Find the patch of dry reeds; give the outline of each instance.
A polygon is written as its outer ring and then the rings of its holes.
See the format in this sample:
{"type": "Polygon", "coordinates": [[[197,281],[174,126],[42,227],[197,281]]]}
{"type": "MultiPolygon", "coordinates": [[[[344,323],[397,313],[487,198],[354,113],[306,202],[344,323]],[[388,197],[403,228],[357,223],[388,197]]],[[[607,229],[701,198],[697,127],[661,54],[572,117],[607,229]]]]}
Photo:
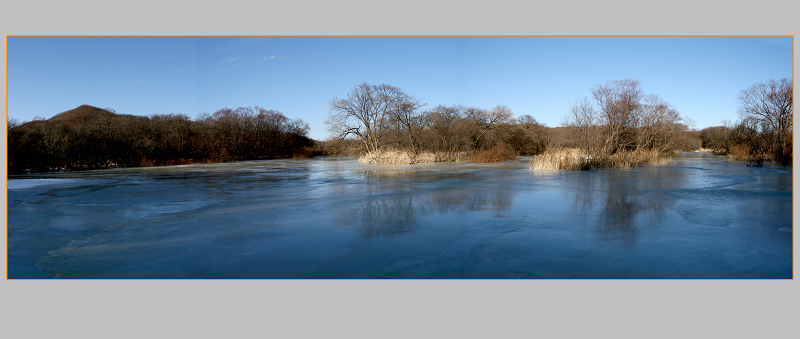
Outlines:
{"type": "Polygon", "coordinates": [[[503,143],[499,143],[492,148],[488,150],[475,153],[471,156],[471,160],[475,162],[480,163],[499,162],[507,160],[512,160],[517,158],[516,154],[507,144],[503,143]]]}
{"type": "Polygon", "coordinates": [[[730,149],[726,156],[736,160],[745,161],[748,167],[759,167],[763,166],[766,161],[769,157],[765,154],[753,152],[751,148],[741,145],[733,145],[730,149]]]}
{"type": "Polygon", "coordinates": [[[581,150],[576,148],[559,148],[549,150],[535,157],[529,164],[529,168],[534,169],[555,170],[559,169],[574,170],[582,170],[596,168],[630,168],[649,164],[654,165],[663,165],[670,160],[658,151],[650,151],[621,152],[602,158],[589,156],[581,150]]]}
{"type": "Polygon", "coordinates": [[[435,154],[426,153],[418,154],[413,160],[405,151],[393,150],[382,150],[375,152],[369,152],[359,158],[359,162],[373,164],[402,164],[425,163],[436,162],[437,158],[435,154]]]}
{"type": "Polygon", "coordinates": [[[582,151],[576,148],[559,148],[547,150],[543,153],[538,155],[529,163],[529,167],[533,169],[555,170],[560,169],[577,170],[586,169],[590,161],[589,157],[582,151]]]}
{"type": "Polygon", "coordinates": [[[660,152],[653,150],[639,150],[641,151],[627,152],[622,152],[614,154],[607,159],[608,167],[617,168],[630,168],[645,165],[662,165],[668,162],[669,158],[663,156],[660,152]]]}

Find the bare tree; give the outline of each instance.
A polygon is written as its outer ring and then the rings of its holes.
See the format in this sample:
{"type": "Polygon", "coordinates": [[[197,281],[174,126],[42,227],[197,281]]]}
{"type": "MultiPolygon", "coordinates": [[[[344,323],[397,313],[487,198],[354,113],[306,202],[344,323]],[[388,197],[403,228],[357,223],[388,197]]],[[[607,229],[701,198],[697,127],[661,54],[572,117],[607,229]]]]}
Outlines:
{"type": "Polygon", "coordinates": [[[671,107],[671,105],[656,95],[649,95],[631,120],[634,128],[635,142],[635,151],[644,150],[656,150],[660,152],[664,152],[670,149],[685,130],[687,126],[681,123],[683,120],[677,110],[671,107]]]}
{"type": "Polygon", "coordinates": [[[573,128],[577,133],[577,146],[587,155],[595,159],[603,159],[610,155],[613,146],[608,138],[604,138],[601,113],[597,111],[587,98],[585,98],[575,103],[570,103],[570,112],[568,116],[562,124],[567,127],[573,128]]]}
{"type": "Polygon", "coordinates": [[[615,151],[622,150],[629,146],[632,142],[631,135],[632,120],[636,112],[640,107],[640,101],[643,95],[639,85],[638,81],[629,79],[624,80],[610,81],[603,85],[597,85],[592,89],[592,93],[598,107],[603,125],[607,126],[608,139],[611,144],[616,147],[615,151]]]}
{"type": "Polygon", "coordinates": [[[509,121],[512,118],[513,114],[508,107],[501,105],[496,105],[493,109],[489,110],[474,108],[470,108],[466,109],[467,116],[476,124],[477,128],[473,136],[473,150],[477,150],[481,141],[481,138],[489,131],[495,128],[498,124],[509,121]]]}
{"type": "Polygon", "coordinates": [[[754,122],[762,127],[762,132],[775,133],[776,139],[773,153],[777,161],[784,165],[791,164],[793,127],[793,86],[790,79],[784,78],[778,80],[771,80],[765,83],[758,83],[740,92],[739,97],[739,115],[744,123],[754,122]]]}
{"type": "Polygon", "coordinates": [[[417,101],[413,100],[405,100],[397,105],[396,109],[391,111],[391,119],[393,122],[395,135],[395,142],[408,156],[412,163],[416,163],[416,159],[422,147],[421,140],[424,127],[424,115],[417,109],[422,106],[417,101]]]}
{"type": "Polygon", "coordinates": [[[351,90],[345,99],[333,98],[330,102],[330,112],[326,122],[329,126],[329,130],[336,135],[339,139],[343,139],[350,135],[355,135],[362,141],[367,152],[376,152],[382,147],[384,142],[383,137],[389,128],[393,118],[420,107],[419,103],[412,97],[407,95],[399,88],[384,84],[379,85],[370,85],[365,82],[351,90]]]}
{"type": "Polygon", "coordinates": [[[465,115],[463,107],[457,106],[444,106],[440,105],[424,113],[426,124],[431,132],[432,138],[431,145],[440,158],[447,161],[455,160],[464,149],[466,143],[468,145],[466,133],[464,133],[465,115]]]}
{"type": "Polygon", "coordinates": [[[540,123],[533,117],[530,115],[526,114],[519,117],[516,122],[521,125],[523,125],[527,127],[535,126],[536,125],[540,125],[540,123]]]}

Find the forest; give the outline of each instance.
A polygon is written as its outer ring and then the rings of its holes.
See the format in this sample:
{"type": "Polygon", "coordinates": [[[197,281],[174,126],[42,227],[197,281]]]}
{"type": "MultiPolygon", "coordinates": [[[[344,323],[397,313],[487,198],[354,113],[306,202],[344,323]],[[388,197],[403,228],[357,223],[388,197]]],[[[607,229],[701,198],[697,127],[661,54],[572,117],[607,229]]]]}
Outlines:
{"type": "Polygon", "coordinates": [[[118,114],[113,110],[86,105],[43,119],[22,123],[13,120],[8,122],[8,174],[31,172],[168,165],[209,162],[306,157],[322,155],[356,155],[361,162],[397,164],[467,160],[478,162],[494,162],[535,155],[529,166],[535,169],[586,169],[604,167],[630,167],[659,162],[678,151],[704,150],[744,161],[749,166],[761,166],[771,161],[781,166],[792,166],[793,87],[789,79],[772,80],[743,89],[739,95],[739,119],[736,123],[694,130],[690,119],[685,118],[669,103],[655,94],[644,94],[637,80],[623,79],[591,87],[591,95],[570,104],[568,113],[559,127],[547,127],[528,114],[517,117],[504,105],[487,108],[448,105],[428,106],[395,86],[362,84],[351,89],[344,98],[335,97],[330,100],[326,123],[331,136],[327,141],[316,141],[307,137],[309,126],[300,119],[289,119],[279,111],[256,107],[226,108],[192,119],[183,114],[155,114],[148,117],[118,114]]]}
{"type": "Polygon", "coordinates": [[[8,164],[9,174],[33,171],[79,170],[118,167],[140,167],[185,164],[199,162],[220,162],[240,160],[284,158],[315,155],[313,149],[314,141],[307,137],[308,125],[300,119],[289,119],[280,112],[257,107],[224,108],[194,120],[183,114],[156,114],[148,117],[120,114],[116,114],[113,109],[102,109],[86,104],[74,109],[58,114],[47,120],[39,119],[21,124],[11,121],[8,126],[8,164]]]}

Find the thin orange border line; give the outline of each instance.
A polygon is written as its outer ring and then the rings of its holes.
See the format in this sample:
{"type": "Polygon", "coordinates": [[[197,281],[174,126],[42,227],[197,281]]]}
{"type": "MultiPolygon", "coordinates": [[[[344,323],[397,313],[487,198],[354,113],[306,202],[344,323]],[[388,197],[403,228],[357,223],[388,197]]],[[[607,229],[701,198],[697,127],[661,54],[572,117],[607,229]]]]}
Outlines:
{"type": "MultiPolygon", "coordinates": [[[[9,51],[8,44],[9,37],[792,37],[792,81],[794,94],[795,48],[795,42],[794,35],[6,35],[6,131],[8,126],[8,55],[9,51]]],[[[480,279],[474,278],[452,279],[388,279],[392,280],[533,280],[624,280],[628,281],[635,280],[712,280],[716,281],[733,280],[794,280],[795,255],[794,232],[795,209],[794,170],[792,166],[792,278],[767,279],[747,278],[738,279],[732,278],[715,279],[707,278],[696,279],[684,278],[651,279],[643,278],[626,279],[616,278],[603,279],[599,278],[577,279],[563,278],[541,279],[506,279],[500,278],[480,279]]],[[[261,278],[239,279],[232,278],[206,279],[193,278],[187,279],[175,279],[171,278],[159,279],[133,278],[129,279],[117,278],[77,278],[72,280],[238,280],[367,280],[387,280],[367,278],[363,279],[352,278],[336,279],[315,279],[283,278],[273,279],[261,278]]],[[[5,280],[51,280],[30,278],[12,279],[8,278],[9,271],[8,262],[8,208],[6,218],[6,262],[7,270],[5,280]]],[[[6,195],[6,206],[8,201],[8,170],[6,161],[6,173],[5,177],[6,195]]],[[[6,146],[8,151],[8,133],[6,132],[6,146]]],[[[795,118],[793,113],[793,126],[795,118]]]]}
{"type": "Polygon", "coordinates": [[[315,35],[310,35],[8,35],[5,37],[102,37],[790,37],[794,38],[794,35],[315,35]]]}

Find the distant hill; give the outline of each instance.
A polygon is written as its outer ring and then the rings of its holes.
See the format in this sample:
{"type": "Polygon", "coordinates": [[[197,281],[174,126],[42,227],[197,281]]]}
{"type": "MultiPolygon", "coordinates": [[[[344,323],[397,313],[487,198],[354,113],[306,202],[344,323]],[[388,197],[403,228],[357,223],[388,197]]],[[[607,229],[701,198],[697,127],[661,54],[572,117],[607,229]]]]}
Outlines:
{"type": "Polygon", "coordinates": [[[114,117],[116,114],[104,109],[89,105],[82,105],[78,107],[55,115],[46,120],[56,122],[82,122],[86,120],[90,120],[103,117],[114,117]]]}
{"type": "Polygon", "coordinates": [[[142,118],[136,116],[124,114],[119,114],[93,106],[84,104],[78,107],[55,115],[47,120],[54,122],[59,122],[82,123],[103,118],[113,118],[111,119],[120,118],[126,119],[135,118],[142,118]]]}
{"type": "Polygon", "coordinates": [[[17,127],[21,130],[26,130],[42,124],[43,122],[47,124],[53,124],[57,126],[66,125],[77,127],[83,125],[106,121],[112,121],[116,122],[134,119],[148,119],[144,117],[125,114],[119,114],[93,106],[84,104],[73,109],[59,113],[48,119],[43,121],[35,120],[24,123],[17,127]]]}

